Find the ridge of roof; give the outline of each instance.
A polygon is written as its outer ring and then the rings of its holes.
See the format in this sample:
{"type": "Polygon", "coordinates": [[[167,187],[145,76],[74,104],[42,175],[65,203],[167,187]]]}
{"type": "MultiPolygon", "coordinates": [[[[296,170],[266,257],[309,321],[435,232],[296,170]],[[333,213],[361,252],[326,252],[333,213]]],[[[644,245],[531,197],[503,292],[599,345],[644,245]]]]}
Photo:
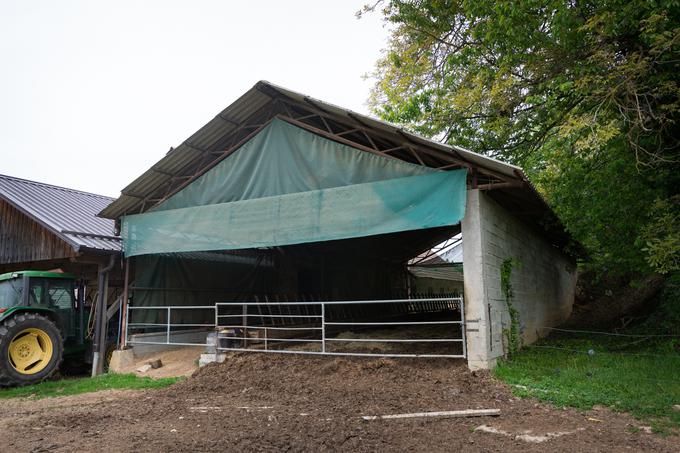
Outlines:
{"type": "Polygon", "coordinates": [[[7,179],[21,183],[45,187],[47,188],[59,190],[76,194],[94,197],[107,200],[114,201],[116,198],[90,192],[59,186],[38,181],[30,180],[4,174],[0,174],[0,179],[7,179]]]}

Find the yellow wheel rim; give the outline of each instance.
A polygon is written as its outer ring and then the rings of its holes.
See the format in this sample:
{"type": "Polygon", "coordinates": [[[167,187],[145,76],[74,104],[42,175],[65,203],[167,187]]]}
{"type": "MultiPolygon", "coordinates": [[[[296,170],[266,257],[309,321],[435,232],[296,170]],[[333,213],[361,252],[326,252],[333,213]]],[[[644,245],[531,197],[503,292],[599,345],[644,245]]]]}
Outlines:
{"type": "Polygon", "coordinates": [[[16,371],[22,374],[30,375],[38,373],[47,367],[53,355],[53,346],[52,341],[46,332],[37,328],[28,328],[23,330],[14,337],[10,343],[8,351],[11,364],[16,371]]]}

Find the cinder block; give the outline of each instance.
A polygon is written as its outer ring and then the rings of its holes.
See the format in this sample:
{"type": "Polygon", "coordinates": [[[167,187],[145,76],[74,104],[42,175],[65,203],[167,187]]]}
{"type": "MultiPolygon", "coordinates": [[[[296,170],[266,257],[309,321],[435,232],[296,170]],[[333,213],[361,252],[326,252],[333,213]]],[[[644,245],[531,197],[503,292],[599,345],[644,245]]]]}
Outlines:
{"type": "Polygon", "coordinates": [[[213,363],[223,363],[226,359],[226,354],[222,353],[214,354],[216,353],[205,353],[200,355],[199,362],[199,367],[202,367],[208,364],[213,363]]]}
{"type": "Polygon", "coordinates": [[[134,364],[135,356],[132,348],[128,349],[120,350],[113,351],[110,363],[108,368],[109,372],[118,373],[134,364]]]}

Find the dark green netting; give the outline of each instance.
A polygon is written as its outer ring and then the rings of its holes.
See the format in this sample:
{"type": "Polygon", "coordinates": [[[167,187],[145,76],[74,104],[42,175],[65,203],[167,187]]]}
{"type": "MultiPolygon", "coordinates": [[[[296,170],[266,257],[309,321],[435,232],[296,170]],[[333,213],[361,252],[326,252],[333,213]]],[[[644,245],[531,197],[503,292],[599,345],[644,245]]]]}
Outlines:
{"type": "MultiPolygon", "coordinates": [[[[268,294],[281,294],[285,297],[340,298],[386,298],[403,266],[399,263],[453,234],[448,229],[460,222],[464,214],[466,170],[443,172],[358,150],[318,136],[279,120],[274,120],[240,149],[150,212],[124,217],[122,232],[126,256],[136,256],[134,306],[211,305],[215,302],[248,300],[268,294]],[[217,251],[274,247],[289,260],[275,264],[269,255],[263,262],[256,255],[239,257],[212,256],[217,251]]],[[[163,321],[161,312],[137,313],[137,319],[163,321]]],[[[177,320],[199,320],[199,313],[177,313],[177,320]]]]}
{"type": "Polygon", "coordinates": [[[278,119],[274,120],[234,153],[198,178],[188,186],[155,208],[154,211],[207,205],[325,189],[379,181],[389,179],[433,173],[433,169],[395,159],[383,157],[353,148],[316,135],[278,119]]]}
{"type": "Polygon", "coordinates": [[[358,150],[329,140],[279,120],[275,119],[241,148],[152,211],[123,218],[122,233],[126,257],[150,254],[258,248],[353,238],[457,224],[464,216],[466,183],[466,170],[443,172],[358,150]]]}
{"type": "Polygon", "coordinates": [[[129,216],[123,221],[123,236],[126,256],[162,253],[256,248],[353,238],[458,224],[464,213],[466,172],[462,170],[395,179],[270,197],[161,211],[129,216]]]}
{"type": "MultiPolygon", "coordinates": [[[[219,301],[231,301],[252,300],[252,294],[266,294],[274,284],[273,264],[272,257],[264,254],[247,256],[223,255],[219,257],[199,254],[177,254],[173,255],[149,255],[135,258],[132,306],[137,307],[200,306],[212,305],[219,301]]],[[[172,314],[172,322],[189,323],[204,323],[213,321],[214,312],[207,310],[174,310],[172,314]]],[[[130,322],[165,322],[167,315],[166,310],[132,310],[130,322]]]]}

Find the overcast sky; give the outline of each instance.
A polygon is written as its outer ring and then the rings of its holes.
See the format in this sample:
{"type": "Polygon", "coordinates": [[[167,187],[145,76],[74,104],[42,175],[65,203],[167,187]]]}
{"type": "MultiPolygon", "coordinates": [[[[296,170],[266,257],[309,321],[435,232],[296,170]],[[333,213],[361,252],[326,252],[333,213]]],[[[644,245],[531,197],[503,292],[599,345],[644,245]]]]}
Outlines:
{"type": "Polygon", "coordinates": [[[371,82],[361,78],[372,69],[386,43],[387,32],[378,13],[357,20],[354,14],[367,0],[321,1],[188,1],[130,1],[0,0],[0,173],[113,196],[165,154],[171,146],[176,146],[261,79],[364,113],[371,82]]]}

